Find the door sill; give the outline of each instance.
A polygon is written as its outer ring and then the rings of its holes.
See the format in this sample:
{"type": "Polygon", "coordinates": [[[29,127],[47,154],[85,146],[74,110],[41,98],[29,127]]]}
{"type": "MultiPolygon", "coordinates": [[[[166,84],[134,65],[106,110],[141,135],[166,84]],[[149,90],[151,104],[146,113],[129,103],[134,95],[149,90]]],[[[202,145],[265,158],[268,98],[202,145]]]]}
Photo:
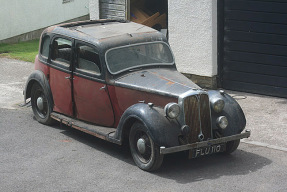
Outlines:
{"type": "Polygon", "coordinates": [[[52,112],[51,114],[51,118],[55,119],[55,120],[68,126],[76,129],[94,136],[104,140],[112,142],[118,144],[120,144],[120,142],[112,137],[113,134],[111,133],[115,133],[117,129],[115,128],[113,128],[101,126],[90,124],[80,120],[74,119],[70,117],[56,112],[52,112]]]}

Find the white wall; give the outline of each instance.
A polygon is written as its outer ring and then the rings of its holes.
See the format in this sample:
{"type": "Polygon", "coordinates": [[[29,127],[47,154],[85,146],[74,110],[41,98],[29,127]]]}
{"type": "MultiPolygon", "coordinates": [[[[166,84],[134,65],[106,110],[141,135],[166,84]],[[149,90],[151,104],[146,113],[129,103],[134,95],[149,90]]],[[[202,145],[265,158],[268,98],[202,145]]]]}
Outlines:
{"type": "Polygon", "coordinates": [[[90,14],[90,19],[93,20],[99,19],[99,0],[90,0],[89,6],[90,14]]]}
{"type": "Polygon", "coordinates": [[[0,0],[0,40],[4,39],[32,31],[65,21],[79,17],[89,14],[89,0],[72,0],[71,2],[62,4],[63,0],[0,0]]]}
{"type": "Polygon", "coordinates": [[[211,77],[217,74],[217,17],[217,0],[168,0],[168,12],[169,42],[174,53],[177,66],[179,71],[185,73],[211,77]]]}

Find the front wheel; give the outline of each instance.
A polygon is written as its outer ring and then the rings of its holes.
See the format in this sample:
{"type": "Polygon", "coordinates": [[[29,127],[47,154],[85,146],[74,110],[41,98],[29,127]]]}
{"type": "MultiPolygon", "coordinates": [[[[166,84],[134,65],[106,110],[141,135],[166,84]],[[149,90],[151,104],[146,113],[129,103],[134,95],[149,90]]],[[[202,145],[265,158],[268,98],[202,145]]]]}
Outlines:
{"type": "Polygon", "coordinates": [[[226,143],[226,149],[225,153],[228,154],[229,154],[235,151],[238,147],[240,143],[240,142],[239,138],[238,140],[230,141],[226,143]]]}
{"type": "Polygon", "coordinates": [[[31,103],[33,112],[35,117],[37,121],[43,124],[50,125],[55,121],[50,117],[51,111],[50,104],[51,106],[51,104],[47,98],[47,96],[44,91],[42,87],[37,83],[35,83],[32,88],[31,93],[31,103]]]}
{"type": "Polygon", "coordinates": [[[139,122],[137,122],[132,125],[129,136],[129,141],[131,153],[134,160],[137,166],[143,170],[148,171],[153,171],[157,169],[161,166],[163,159],[163,155],[160,154],[160,151],[159,146],[156,145],[153,141],[149,134],[148,134],[146,126],[139,122]]]}

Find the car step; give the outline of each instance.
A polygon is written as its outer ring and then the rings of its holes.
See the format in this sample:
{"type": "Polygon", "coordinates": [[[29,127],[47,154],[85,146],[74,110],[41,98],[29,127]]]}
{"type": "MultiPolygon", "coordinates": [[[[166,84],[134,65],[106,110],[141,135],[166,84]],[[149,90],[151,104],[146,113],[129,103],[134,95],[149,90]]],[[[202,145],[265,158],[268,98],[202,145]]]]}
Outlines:
{"type": "Polygon", "coordinates": [[[109,136],[111,134],[115,132],[117,130],[114,128],[106,127],[94,125],[69,117],[65,115],[54,112],[51,113],[51,118],[52,118],[59,122],[76,129],[89,134],[97,137],[101,139],[109,141],[118,144],[118,142],[109,136]]]}

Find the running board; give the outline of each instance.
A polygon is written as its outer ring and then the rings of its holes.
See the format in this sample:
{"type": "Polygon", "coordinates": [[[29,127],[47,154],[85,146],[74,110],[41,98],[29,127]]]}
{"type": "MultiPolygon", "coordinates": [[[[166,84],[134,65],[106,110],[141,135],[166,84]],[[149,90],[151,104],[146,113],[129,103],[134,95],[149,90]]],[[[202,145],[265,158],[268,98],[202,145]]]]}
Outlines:
{"type": "Polygon", "coordinates": [[[121,143],[117,140],[109,136],[110,134],[115,133],[117,129],[113,128],[100,126],[87,123],[80,120],[74,119],[65,115],[59,113],[53,112],[51,114],[51,118],[55,119],[55,120],[68,126],[76,129],[94,136],[104,140],[112,142],[118,144],[120,144],[121,143]]]}

